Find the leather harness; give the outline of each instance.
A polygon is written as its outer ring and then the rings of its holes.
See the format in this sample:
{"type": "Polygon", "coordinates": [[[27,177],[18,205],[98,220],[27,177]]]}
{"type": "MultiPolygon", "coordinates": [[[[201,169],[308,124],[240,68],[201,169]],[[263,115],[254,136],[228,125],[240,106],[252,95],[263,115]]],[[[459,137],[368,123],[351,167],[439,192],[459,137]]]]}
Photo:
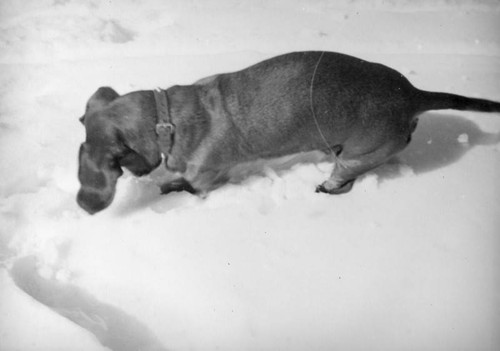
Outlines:
{"type": "Polygon", "coordinates": [[[175,125],[173,124],[169,109],[168,100],[167,96],[166,91],[159,88],[153,91],[156,104],[157,116],[157,123],[155,127],[155,130],[158,137],[158,142],[162,156],[164,157],[168,156],[171,152],[173,146],[175,133],[175,125]]]}

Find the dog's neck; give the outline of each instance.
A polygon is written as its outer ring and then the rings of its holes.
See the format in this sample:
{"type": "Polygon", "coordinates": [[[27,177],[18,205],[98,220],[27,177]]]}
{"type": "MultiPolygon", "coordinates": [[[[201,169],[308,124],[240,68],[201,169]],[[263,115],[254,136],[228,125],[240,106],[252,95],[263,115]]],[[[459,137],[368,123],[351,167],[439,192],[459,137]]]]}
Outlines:
{"type": "Polygon", "coordinates": [[[166,157],[170,155],[173,147],[175,131],[175,126],[172,121],[169,108],[167,92],[166,90],[157,89],[153,91],[156,104],[157,122],[155,126],[155,130],[158,137],[158,141],[162,155],[166,157]]]}
{"type": "Polygon", "coordinates": [[[188,86],[182,86],[176,85],[154,94],[155,104],[156,105],[165,98],[160,105],[162,107],[155,106],[157,118],[153,120],[153,126],[157,129],[156,134],[156,142],[165,162],[165,165],[169,171],[182,173],[186,171],[187,165],[192,156],[207,135],[210,129],[210,117],[201,100],[202,90],[199,86],[192,85],[188,86]],[[162,122],[173,127],[166,127],[163,136],[159,133],[162,128],[156,126],[162,122]],[[161,113],[169,114],[161,118],[161,113]],[[163,145],[161,139],[164,138],[165,142],[163,145]]]}

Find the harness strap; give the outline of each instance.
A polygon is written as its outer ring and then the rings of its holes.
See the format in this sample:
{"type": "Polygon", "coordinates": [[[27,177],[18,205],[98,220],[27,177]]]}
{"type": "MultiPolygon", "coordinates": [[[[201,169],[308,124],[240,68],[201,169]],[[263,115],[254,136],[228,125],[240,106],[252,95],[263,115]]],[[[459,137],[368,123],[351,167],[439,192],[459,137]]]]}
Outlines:
{"type": "Polygon", "coordinates": [[[319,57],[314,69],[311,80],[310,85],[309,93],[310,101],[310,107],[312,116],[319,134],[326,147],[330,154],[336,155],[335,154],[323,133],[320,126],[315,113],[313,101],[313,93],[314,81],[316,76],[317,70],[325,52],[323,51],[319,57]]]}
{"type": "Polygon", "coordinates": [[[157,123],[155,127],[156,134],[158,135],[158,141],[160,148],[161,153],[164,157],[170,154],[174,143],[175,127],[170,116],[167,95],[165,90],[157,89],[153,91],[156,104],[157,116],[157,123]]]}

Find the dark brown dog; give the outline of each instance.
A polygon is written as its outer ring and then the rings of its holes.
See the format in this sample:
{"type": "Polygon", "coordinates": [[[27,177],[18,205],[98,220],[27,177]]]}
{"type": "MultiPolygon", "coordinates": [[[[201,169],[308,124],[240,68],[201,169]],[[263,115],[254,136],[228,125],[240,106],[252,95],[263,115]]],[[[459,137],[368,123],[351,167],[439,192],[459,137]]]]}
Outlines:
{"type": "Polygon", "coordinates": [[[238,72],[212,76],[187,86],[174,86],[160,92],[139,91],[120,96],[112,88],[100,87],[88,102],[85,114],[81,119],[86,129],[86,140],[80,147],[78,176],[82,186],[77,197],[79,205],[91,214],[107,207],[113,199],[116,183],[124,167],[139,176],[149,173],[160,165],[163,155],[167,169],[177,175],[177,179],[162,188],[163,192],[186,190],[193,192],[206,192],[227,181],[229,171],[239,163],[317,150],[331,154],[335,165],[330,178],[317,187],[317,191],[336,194],[348,192],[358,176],[383,163],[407,145],[416,126],[418,113],[434,109],[451,109],[490,112],[500,112],[500,103],[448,94],[421,91],[412,86],[408,80],[396,71],[383,65],[369,62],[342,54],[326,52],[298,52],[275,57],[238,72]]]}

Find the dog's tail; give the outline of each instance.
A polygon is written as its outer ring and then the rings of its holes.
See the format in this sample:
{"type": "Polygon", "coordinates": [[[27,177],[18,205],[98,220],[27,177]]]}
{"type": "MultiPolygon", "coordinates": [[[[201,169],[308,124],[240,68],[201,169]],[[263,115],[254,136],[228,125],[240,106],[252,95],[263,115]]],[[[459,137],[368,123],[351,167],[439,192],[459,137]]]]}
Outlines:
{"type": "Polygon", "coordinates": [[[432,110],[451,109],[465,111],[490,112],[500,112],[500,102],[482,99],[466,97],[464,96],[446,93],[438,92],[418,91],[416,100],[417,104],[417,110],[422,111],[432,110]]]}

